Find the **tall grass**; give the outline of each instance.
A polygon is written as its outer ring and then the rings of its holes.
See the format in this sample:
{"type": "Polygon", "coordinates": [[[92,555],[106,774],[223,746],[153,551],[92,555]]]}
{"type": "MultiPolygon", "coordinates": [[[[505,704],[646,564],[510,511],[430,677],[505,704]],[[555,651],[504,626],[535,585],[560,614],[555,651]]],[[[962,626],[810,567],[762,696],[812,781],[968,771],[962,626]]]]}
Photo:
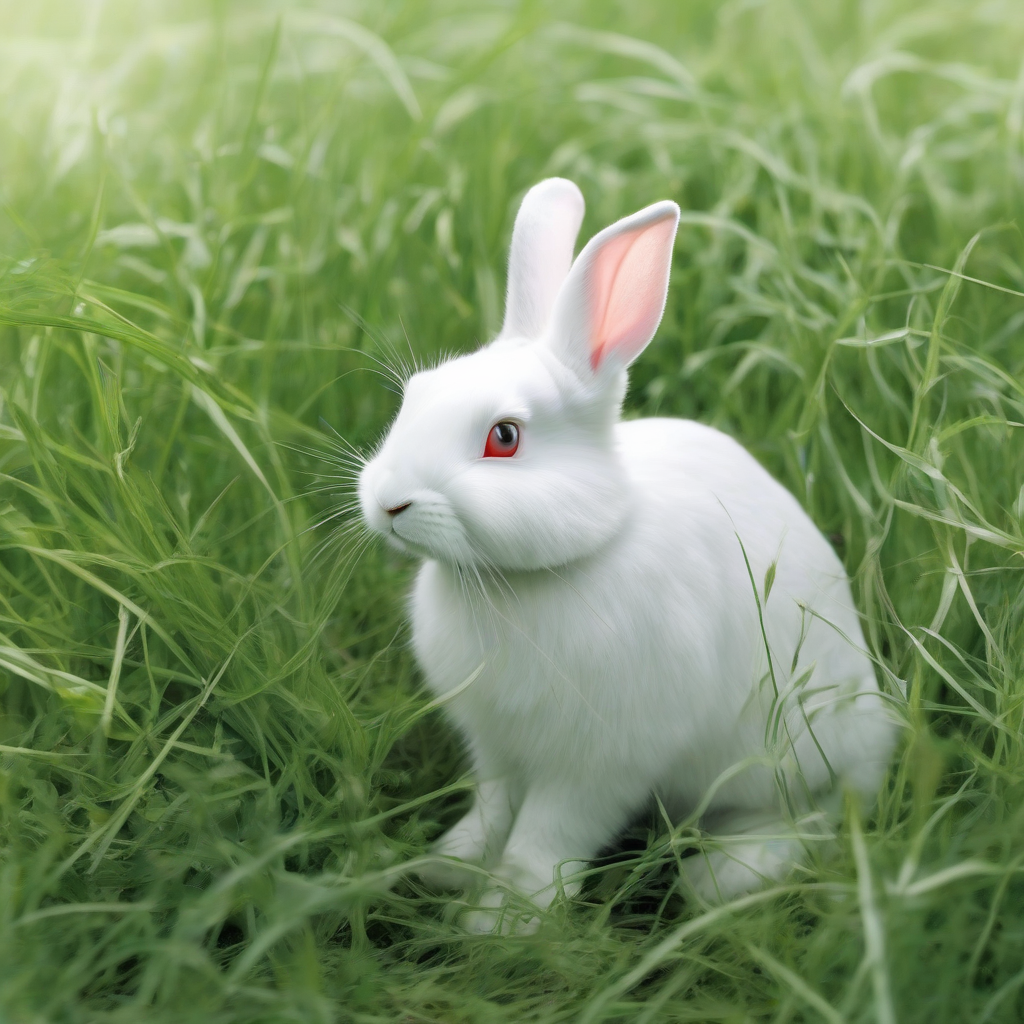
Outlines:
{"type": "Polygon", "coordinates": [[[49,0],[0,10],[0,1018],[21,1022],[1018,1021],[1024,1014],[1024,244],[1024,8],[1013,2],[591,2],[271,3],[49,0]],[[796,494],[844,555],[885,685],[907,729],[877,809],[849,807],[840,843],[785,885],[711,912],[678,886],[678,859],[696,838],[641,819],[574,904],[555,907],[535,937],[479,939],[459,932],[452,901],[425,893],[403,870],[470,798],[460,742],[421,694],[401,623],[411,566],[368,546],[348,516],[348,447],[371,444],[397,406],[388,366],[474,347],[499,325],[505,249],[519,196],[550,173],[573,177],[589,199],[584,234],[657,198],[675,198],[684,209],[665,323],[633,375],[629,411],[694,416],[736,435],[796,494]]]}

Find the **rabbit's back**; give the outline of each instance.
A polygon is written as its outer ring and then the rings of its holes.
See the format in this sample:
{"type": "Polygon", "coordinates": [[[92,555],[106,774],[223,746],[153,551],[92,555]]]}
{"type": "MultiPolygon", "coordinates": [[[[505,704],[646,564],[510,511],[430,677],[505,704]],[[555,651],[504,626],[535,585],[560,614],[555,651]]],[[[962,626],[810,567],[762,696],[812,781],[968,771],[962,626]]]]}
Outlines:
{"type": "MultiPolygon", "coordinates": [[[[895,728],[886,714],[844,568],[834,550],[792,494],[776,480],[738,442],[718,430],[693,421],[667,418],[629,421],[618,425],[620,449],[638,495],[649,511],[640,517],[653,549],[656,536],[660,557],[679,572],[690,595],[703,595],[717,655],[708,686],[723,693],[718,735],[728,734],[729,707],[737,757],[785,752],[784,761],[795,770],[797,765],[813,788],[827,788],[833,771],[867,794],[876,789],[894,744],[895,728]]],[[[677,764],[669,777],[680,778],[677,764]]]]}

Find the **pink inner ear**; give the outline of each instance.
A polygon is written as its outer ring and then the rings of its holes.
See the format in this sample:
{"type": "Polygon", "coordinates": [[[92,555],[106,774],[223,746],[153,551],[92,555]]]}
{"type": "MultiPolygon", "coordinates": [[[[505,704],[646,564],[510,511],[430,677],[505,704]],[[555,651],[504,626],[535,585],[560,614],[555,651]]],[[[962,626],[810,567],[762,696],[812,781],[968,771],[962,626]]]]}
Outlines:
{"type": "Polygon", "coordinates": [[[614,237],[595,254],[589,277],[592,307],[591,366],[595,371],[611,353],[616,353],[624,366],[631,362],[653,336],[663,314],[676,220],[670,215],[655,222],[614,237]]]}

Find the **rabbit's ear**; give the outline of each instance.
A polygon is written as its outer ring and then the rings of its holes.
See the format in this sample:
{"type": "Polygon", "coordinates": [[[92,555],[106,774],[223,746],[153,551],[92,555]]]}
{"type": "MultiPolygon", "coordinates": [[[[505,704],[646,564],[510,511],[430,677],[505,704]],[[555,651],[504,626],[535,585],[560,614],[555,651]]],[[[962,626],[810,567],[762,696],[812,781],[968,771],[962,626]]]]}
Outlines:
{"type": "Polygon", "coordinates": [[[660,322],[666,301],[674,240],[680,214],[677,204],[663,200],[619,221],[594,236],[578,256],[557,297],[548,332],[549,343],[559,359],[585,380],[597,374],[604,377],[629,365],[651,340],[660,322]]]}
{"type": "Polygon", "coordinates": [[[505,319],[499,338],[519,337],[532,340],[540,337],[546,328],[557,293],[571,266],[575,240],[583,217],[585,206],[582,194],[574,182],[561,178],[549,178],[532,187],[523,199],[515,221],[510,249],[505,319]]]}

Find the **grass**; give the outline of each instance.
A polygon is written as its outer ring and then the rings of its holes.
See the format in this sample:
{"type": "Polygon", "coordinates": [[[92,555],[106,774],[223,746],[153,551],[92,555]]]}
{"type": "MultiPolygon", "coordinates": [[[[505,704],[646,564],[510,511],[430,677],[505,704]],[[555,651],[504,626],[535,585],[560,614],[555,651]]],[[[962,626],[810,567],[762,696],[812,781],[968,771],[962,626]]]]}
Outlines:
{"type": "Polygon", "coordinates": [[[1007,2],[591,2],[269,3],[41,0],[0,10],[0,1020],[16,1022],[321,1022],[1018,1021],[1024,1014],[1024,243],[1024,7],[1007,2]],[[694,838],[642,820],[574,905],[557,907],[535,937],[465,937],[450,905],[401,873],[470,798],[459,741],[422,693],[404,638],[403,594],[413,570],[330,518],[346,501],[343,443],[371,445],[397,406],[381,363],[466,349],[491,336],[501,319],[504,252],[519,196],[549,173],[574,177],[589,200],[584,235],[660,197],[684,207],[668,308],[658,338],[634,371],[628,409],[696,417],[734,434],[792,489],[842,551],[885,683],[907,728],[876,811],[849,807],[839,848],[789,884],[710,913],[677,888],[677,859],[694,838]]]}

